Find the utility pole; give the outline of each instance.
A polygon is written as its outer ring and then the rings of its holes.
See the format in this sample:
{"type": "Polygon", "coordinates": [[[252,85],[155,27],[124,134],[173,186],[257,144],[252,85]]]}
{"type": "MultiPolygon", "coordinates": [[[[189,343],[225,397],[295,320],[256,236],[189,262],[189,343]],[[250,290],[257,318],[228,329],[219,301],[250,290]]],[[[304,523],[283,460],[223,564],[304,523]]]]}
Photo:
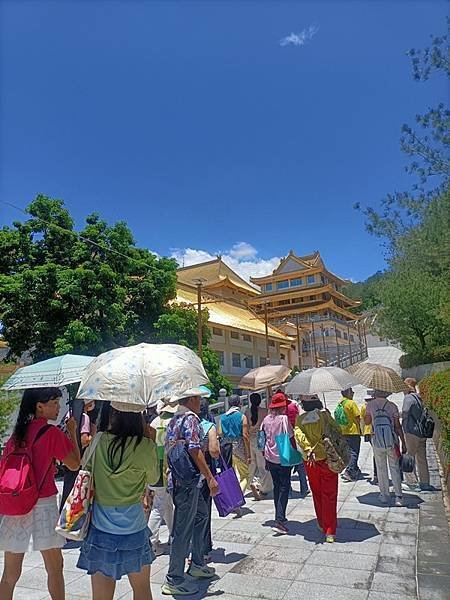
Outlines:
{"type": "Polygon", "coordinates": [[[348,320],[347,323],[347,333],[349,350],[350,364],[353,364],[352,351],[350,337],[350,328],[348,320]]]}
{"type": "Polygon", "coordinates": [[[336,343],[337,359],[338,367],[340,367],[341,366],[340,355],[339,343],[338,342],[337,328],[336,324],[334,324],[335,336],[336,343]]]}
{"type": "Polygon", "coordinates": [[[267,302],[268,301],[264,302],[264,311],[265,327],[265,331],[266,353],[266,364],[270,364],[270,356],[269,343],[268,322],[268,311],[267,302]]]}
{"type": "Polygon", "coordinates": [[[207,280],[200,278],[193,280],[193,281],[197,287],[197,323],[198,331],[197,329],[198,347],[198,354],[201,360],[202,358],[202,329],[203,325],[202,318],[202,284],[207,280]]]}
{"type": "Polygon", "coordinates": [[[297,313],[296,317],[296,321],[297,341],[298,351],[299,363],[299,367],[300,371],[303,371],[303,353],[302,338],[300,334],[299,320],[299,316],[297,313]]]}
{"type": "Polygon", "coordinates": [[[324,330],[323,325],[321,327],[322,343],[324,355],[325,362],[325,366],[328,366],[328,362],[327,357],[325,339],[325,334],[324,330]]]}
{"type": "Polygon", "coordinates": [[[312,337],[314,353],[314,364],[313,366],[317,367],[317,351],[315,337],[315,333],[314,322],[311,318],[312,332],[312,337]]]}
{"type": "Polygon", "coordinates": [[[357,325],[359,342],[361,361],[362,361],[364,357],[363,354],[363,343],[361,337],[361,330],[360,321],[358,318],[357,323],[357,325]]]}

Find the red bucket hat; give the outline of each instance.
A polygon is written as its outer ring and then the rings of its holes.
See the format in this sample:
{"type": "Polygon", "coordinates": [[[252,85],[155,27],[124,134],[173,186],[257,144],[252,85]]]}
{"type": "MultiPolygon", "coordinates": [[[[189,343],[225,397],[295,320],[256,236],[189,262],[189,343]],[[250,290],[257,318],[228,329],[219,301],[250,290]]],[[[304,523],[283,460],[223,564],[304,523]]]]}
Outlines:
{"type": "Polygon", "coordinates": [[[269,409],[281,408],[287,406],[288,400],[287,396],[284,393],[280,392],[276,392],[271,398],[271,402],[269,405],[269,409]]]}

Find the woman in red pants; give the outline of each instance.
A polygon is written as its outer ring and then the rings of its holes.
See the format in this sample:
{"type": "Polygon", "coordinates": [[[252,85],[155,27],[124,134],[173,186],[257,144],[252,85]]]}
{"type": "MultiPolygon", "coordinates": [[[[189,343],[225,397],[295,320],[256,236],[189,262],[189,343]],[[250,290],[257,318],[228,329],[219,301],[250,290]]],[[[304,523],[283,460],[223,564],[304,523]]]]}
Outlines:
{"type": "Polygon", "coordinates": [[[337,523],[338,474],[330,470],[327,464],[325,451],[322,441],[325,423],[332,427],[339,429],[328,411],[323,410],[323,405],[316,395],[302,398],[301,405],[305,412],[296,417],[295,437],[305,459],[305,466],[312,494],[319,529],[325,534],[327,543],[333,543],[335,539],[337,523]]]}

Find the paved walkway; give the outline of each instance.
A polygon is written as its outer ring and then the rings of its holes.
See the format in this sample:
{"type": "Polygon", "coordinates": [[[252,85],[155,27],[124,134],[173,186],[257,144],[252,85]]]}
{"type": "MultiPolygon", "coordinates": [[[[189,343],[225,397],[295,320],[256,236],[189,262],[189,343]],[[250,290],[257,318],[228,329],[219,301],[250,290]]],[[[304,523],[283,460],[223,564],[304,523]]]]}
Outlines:
{"type": "MultiPolygon", "coordinates": [[[[334,544],[325,544],[317,528],[311,497],[299,499],[299,482],[294,478],[294,497],[289,501],[288,512],[290,535],[278,536],[272,532],[273,502],[269,499],[259,502],[248,499],[242,518],[212,516],[214,548],[212,565],[216,568],[219,579],[190,600],[211,597],[223,600],[247,600],[251,598],[270,600],[323,600],[329,598],[336,600],[450,600],[450,547],[448,535],[448,522],[444,511],[441,492],[405,494],[406,506],[401,508],[381,506],[377,500],[379,490],[365,479],[354,483],[340,483],[337,539],[334,544]]],[[[14,599],[47,600],[45,571],[38,552],[26,556],[23,574],[14,599]]],[[[90,578],[76,568],[78,550],[64,551],[67,600],[90,600],[90,578]]],[[[167,569],[168,556],[164,555],[157,558],[152,567],[152,586],[154,599],[168,598],[159,591],[167,569]]],[[[399,351],[393,348],[375,348],[371,354],[371,360],[396,367],[399,351]]],[[[360,464],[363,473],[368,476],[373,472],[370,446],[363,442],[360,464]]],[[[430,443],[429,450],[432,484],[440,488],[439,472],[434,451],[430,443]]],[[[117,584],[115,599],[131,600],[132,596],[127,579],[117,584]]],[[[326,399],[329,407],[334,408],[339,395],[329,394],[326,399]]],[[[365,390],[358,385],[355,396],[360,400],[365,390]]]]}

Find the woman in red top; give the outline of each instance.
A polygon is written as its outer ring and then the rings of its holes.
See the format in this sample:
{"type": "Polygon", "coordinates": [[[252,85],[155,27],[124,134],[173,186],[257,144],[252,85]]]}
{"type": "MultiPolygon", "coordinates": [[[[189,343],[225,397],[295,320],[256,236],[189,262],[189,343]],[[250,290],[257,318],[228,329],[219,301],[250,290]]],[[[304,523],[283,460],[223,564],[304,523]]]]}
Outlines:
{"type": "Polygon", "coordinates": [[[32,444],[39,430],[46,426],[48,420],[55,420],[59,413],[61,391],[57,388],[37,388],[24,391],[14,431],[5,448],[5,454],[18,447],[31,446],[31,458],[34,472],[39,491],[39,500],[29,513],[19,516],[4,516],[0,524],[0,550],[4,550],[4,568],[0,586],[0,599],[5,600],[12,600],[15,586],[20,577],[25,551],[36,550],[41,552],[48,576],[48,589],[52,600],[64,600],[63,560],[61,550],[65,540],[54,531],[58,519],[57,490],[54,479],[55,470],[53,466],[54,460],[59,460],[70,469],[77,470],[80,464],[80,455],[76,439],[76,422],[72,417],[66,424],[70,439],[56,427],[52,425],[32,444]]]}

